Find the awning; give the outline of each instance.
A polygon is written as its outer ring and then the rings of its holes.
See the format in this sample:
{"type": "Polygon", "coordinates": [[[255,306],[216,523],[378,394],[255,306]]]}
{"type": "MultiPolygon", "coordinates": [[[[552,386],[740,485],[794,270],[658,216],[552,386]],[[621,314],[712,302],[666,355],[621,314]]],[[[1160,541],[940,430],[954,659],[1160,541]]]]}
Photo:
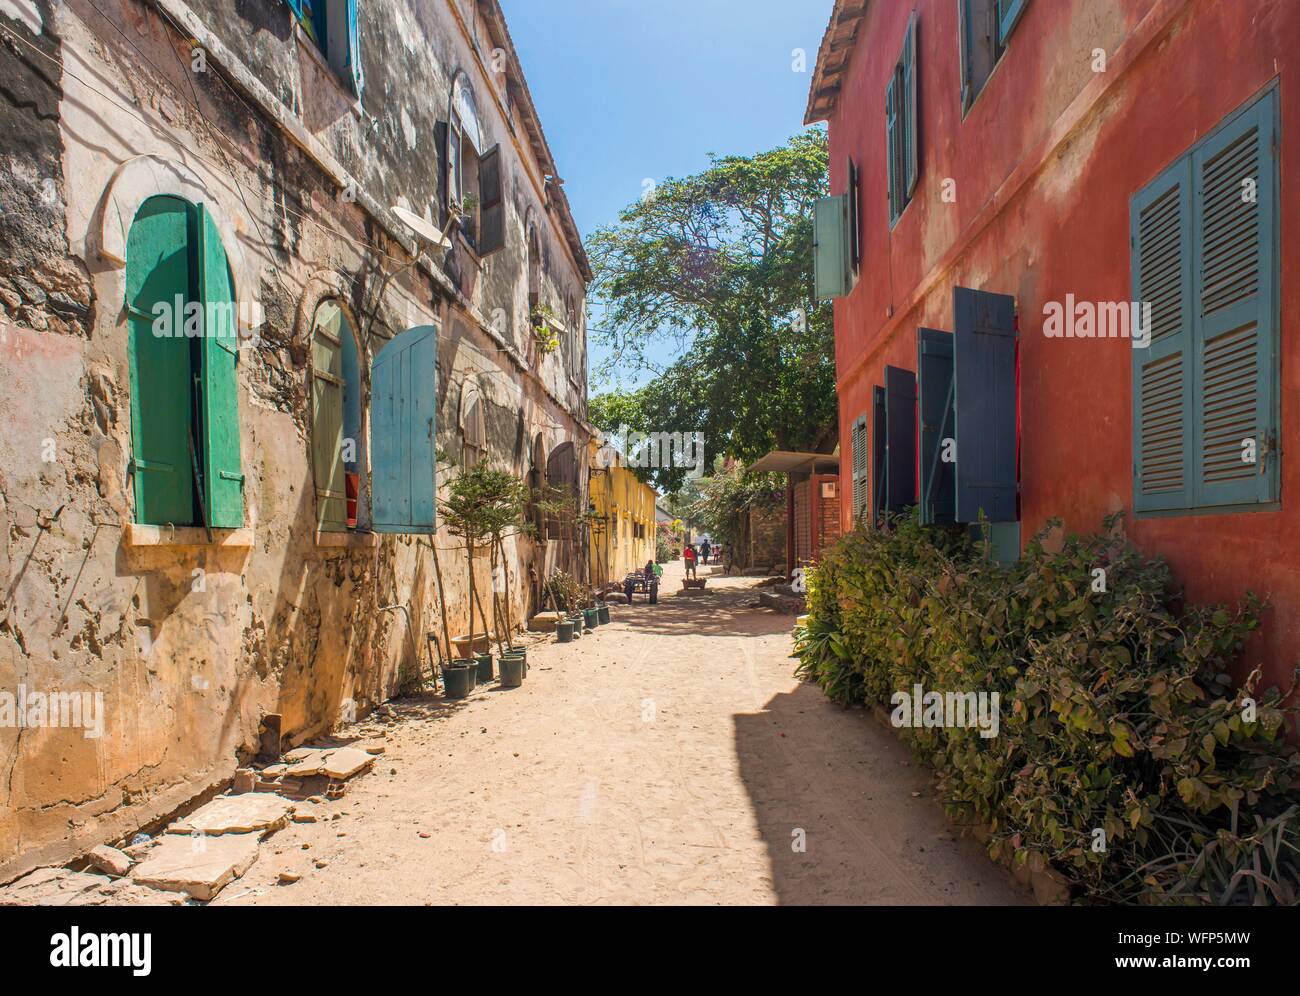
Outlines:
{"type": "Polygon", "coordinates": [[[833,454],[773,450],[745,469],[750,472],[805,473],[833,474],[839,471],[839,455],[833,454]]]}

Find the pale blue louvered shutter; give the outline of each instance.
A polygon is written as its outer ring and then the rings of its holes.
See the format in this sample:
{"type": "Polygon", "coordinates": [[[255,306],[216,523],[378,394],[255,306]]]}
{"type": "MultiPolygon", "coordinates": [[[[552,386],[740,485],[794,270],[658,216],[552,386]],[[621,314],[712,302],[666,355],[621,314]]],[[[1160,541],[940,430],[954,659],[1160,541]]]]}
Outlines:
{"type": "Polygon", "coordinates": [[[1276,95],[1274,91],[1236,116],[1192,151],[1195,318],[1194,341],[1193,505],[1198,507],[1267,502],[1277,498],[1277,362],[1275,229],[1277,217],[1275,127],[1276,95]]]}

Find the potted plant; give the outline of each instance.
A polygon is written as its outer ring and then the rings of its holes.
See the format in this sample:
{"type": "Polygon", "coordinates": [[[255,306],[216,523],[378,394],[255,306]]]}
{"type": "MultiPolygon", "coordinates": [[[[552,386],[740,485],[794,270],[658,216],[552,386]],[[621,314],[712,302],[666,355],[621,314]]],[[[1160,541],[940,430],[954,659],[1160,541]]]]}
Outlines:
{"type": "MultiPolygon", "coordinates": [[[[522,485],[511,475],[482,462],[462,471],[449,485],[447,497],[439,501],[439,510],[451,534],[464,540],[467,559],[469,600],[469,633],[464,645],[472,649],[475,645],[475,606],[477,598],[474,564],[475,553],[497,534],[504,532],[506,523],[517,520],[522,508],[522,485]]],[[[487,652],[474,655],[479,681],[491,681],[493,674],[492,659],[489,642],[487,652]]],[[[483,615],[484,631],[488,628],[487,617],[483,615]]]]}

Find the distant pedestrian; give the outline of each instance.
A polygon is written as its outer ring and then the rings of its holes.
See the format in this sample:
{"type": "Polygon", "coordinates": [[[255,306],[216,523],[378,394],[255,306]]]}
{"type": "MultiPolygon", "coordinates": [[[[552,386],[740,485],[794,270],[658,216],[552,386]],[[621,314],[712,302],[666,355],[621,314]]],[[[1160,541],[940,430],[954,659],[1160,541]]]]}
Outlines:
{"type": "Polygon", "coordinates": [[[697,576],[696,571],[696,551],[693,545],[685,544],[683,551],[683,556],[685,567],[686,577],[693,578],[697,576]]]}
{"type": "Polygon", "coordinates": [[[709,561],[710,545],[707,540],[702,540],[699,545],[699,550],[700,560],[703,565],[707,566],[709,561]]]}

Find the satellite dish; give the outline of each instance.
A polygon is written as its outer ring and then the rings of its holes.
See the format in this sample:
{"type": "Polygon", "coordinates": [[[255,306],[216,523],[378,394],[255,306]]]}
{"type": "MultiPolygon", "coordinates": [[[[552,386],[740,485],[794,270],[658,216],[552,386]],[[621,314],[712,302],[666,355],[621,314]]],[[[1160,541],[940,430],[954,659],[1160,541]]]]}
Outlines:
{"type": "Polygon", "coordinates": [[[451,247],[451,243],[441,231],[432,223],[404,208],[392,205],[391,210],[395,216],[422,240],[434,246],[446,249],[451,247]]]}

